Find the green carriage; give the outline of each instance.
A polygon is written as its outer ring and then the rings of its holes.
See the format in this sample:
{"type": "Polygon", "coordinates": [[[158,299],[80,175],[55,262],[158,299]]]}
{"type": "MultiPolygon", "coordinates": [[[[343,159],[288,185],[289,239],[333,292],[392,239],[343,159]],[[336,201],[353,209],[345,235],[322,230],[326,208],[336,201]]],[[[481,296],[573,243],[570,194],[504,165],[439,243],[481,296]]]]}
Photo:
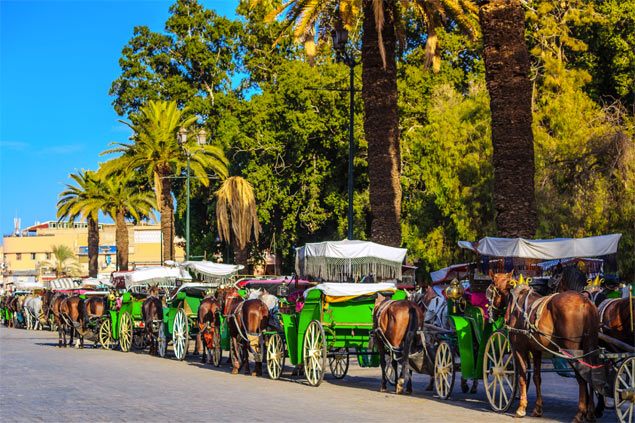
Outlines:
{"type": "Polygon", "coordinates": [[[146,347],[144,322],[142,316],[142,307],[144,300],[148,297],[147,291],[149,287],[156,286],[161,291],[167,291],[174,288],[177,280],[190,279],[189,275],[180,269],[159,266],[139,269],[127,272],[115,272],[112,276],[113,284],[116,291],[109,295],[109,318],[103,319],[99,328],[99,341],[103,348],[109,349],[118,343],[122,352],[128,352],[133,348],[142,349],[146,347]]]}
{"type": "MultiPolygon", "coordinates": [[[[184,360],[188,353],[190,341],[196,338],[200,329],[197,323],[198,309],[202,300],[213,292],[222,284],[231,284],[235,276],[245,266],[208,262],[210,261],[187,261],[182,263],[168,262],[168,264],[175,266],[183,271],[193,273],[198,282],[189,282],[182,284],[166,298],[166,306],[163,310],[163,321],[158,328],[159,336],[159,354],[162,358],[167,355],[168,343],[172,343],[175,357],[179,360],[184,360]]],[[[221,323],[221,332],[215,337],[211,351],[211,361],[215,366],[219,366],[222,358],[222,350],[229,350],[229,342],[226,325],[221,323]]]]}
{"type": "Polygon", "coordinates": [[[305,376],[310,385],[318,386],[324,378],[327,361],[332,374],[337,379],[342,378],[347,374],[351,355],[356,356],[360,366],[379,366],[380,360],[378,353],[367,350],[373,325],[373,311],[378,292],[391,296],[396,300],[406,299],[406,292],[396,289],[396,280],[401,279],[401,267],[407,250],[362,241],[345,240],[310,244],[297,249],[296,270],[299,276],[306,279],[325,279],[335,282],[322,283],[304,292],[298,301],[303,302],[302,306],[283,300],[280,312],[283,331],[267,333],[266,359],[269,376],[274,379],[280,378],[287,356],[293,365],[303,364],[305,376]],[[369,283],[346,283],[347,280],[363,280],[369,283]],[[392,281],[380,283],[370,282],[374,278],[392,281]]]}

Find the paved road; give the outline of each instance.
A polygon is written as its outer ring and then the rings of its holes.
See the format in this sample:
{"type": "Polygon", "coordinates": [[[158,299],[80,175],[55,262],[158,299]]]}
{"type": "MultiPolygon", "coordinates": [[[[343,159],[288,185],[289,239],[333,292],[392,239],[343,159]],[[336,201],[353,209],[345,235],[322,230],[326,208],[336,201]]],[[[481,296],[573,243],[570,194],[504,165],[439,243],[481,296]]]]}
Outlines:
{"type": "MultiPolygon", "coordinates": [[[[185,362],[149,356],[146,352],[126,353],[89,348],[82,350],[56,348],[56,334],[48,332],[32,332],[1,327],[0,332],[0,422],[42,421],[51,422],[117,421],[147,422],[182,421],[192,422],[229,421],[303,422],[307,421],[359,421],[474,422],[513,422],[511,415],[499,415],[489,411],[482,387],[476,395],[456,393],[451,401],[441,401],[425,390],[429,376],[415,375],[414,396],[379,393],[380,369],[363,369],[351,364],[350,375],[339,382],[327,376],[319,388],[307,386],[303,378],[284,377],[278,381],[243,375],[231,375],[227,363],[217,370],[194,359],[185,362]]],[[[577,406],[577,386],[574,380],[546,374],[545,381],[545,417],[538,419],[525,418],[525,422],[571,421],[577,406]]],[[[615,422],[615,415],[611,410],[600,422],[615,422]]],[[[285,375],[290,375],[291,368],[287,367],[285,375]]],[[[460,391],[458,380],[455,389],[460,391]]]]}

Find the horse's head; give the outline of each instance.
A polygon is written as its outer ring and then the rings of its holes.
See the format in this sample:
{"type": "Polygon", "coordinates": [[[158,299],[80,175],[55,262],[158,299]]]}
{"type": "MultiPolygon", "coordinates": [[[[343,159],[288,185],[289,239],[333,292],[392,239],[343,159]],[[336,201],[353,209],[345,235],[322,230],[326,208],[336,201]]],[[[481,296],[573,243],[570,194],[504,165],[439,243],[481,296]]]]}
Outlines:
{"type": "Polygon", "coordinates": [[[490,305],[490,319],[495,320],[500,316],[507,305],[508,298],[511,291],[514,286],[513,278],[513,270],[508,273],[500,273],[494,274],[490,268],[489,275],[492,282],[485,293],[490,305]]]}

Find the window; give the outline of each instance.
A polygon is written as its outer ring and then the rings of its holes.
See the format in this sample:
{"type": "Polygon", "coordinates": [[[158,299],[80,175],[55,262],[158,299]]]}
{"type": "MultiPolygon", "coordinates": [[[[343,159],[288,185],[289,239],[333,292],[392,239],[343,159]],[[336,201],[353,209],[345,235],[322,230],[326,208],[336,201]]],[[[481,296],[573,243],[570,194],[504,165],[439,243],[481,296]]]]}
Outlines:
{"type": "Polygon", "coordinates": [[[20,253],[16,253],[16,260],[21,260],[22,258],[22,254],[20,253]]]}
{"type": "Polygon", "coordinates": [[[31,260],[36,260],[36,253],[31,253],[31,260]]]}
{"type": "Polygon", "coordinates": [[[46,254],[46,260],[50,260],[51,258],[51,254],[52,253],[48,252],[46,254]]]}

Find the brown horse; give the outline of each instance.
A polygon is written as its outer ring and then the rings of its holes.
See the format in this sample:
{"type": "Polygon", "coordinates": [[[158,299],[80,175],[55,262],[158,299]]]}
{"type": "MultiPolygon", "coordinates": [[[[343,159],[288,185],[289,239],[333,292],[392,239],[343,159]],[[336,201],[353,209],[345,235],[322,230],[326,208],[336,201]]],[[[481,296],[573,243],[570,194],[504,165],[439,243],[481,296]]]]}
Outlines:
{"type": "Polygon", "coordinates": [[[253,375],[262,375],[262,363],[264,359],[264,349],[262,332],[267,329],[269,317],[269,311],[266,305],[260,299],[243,300],[235,288],[221,288],[219,292],[219,301],[228,324],[232,347],[233,374],[237,374],[244,365],[246,374],[250,374],[249,356],[249,349],[254,354],[255,366],[253,375]]]}
{"type": "Polygon", "coordinates": [[[62,326],[63,322],[60,312],[60,306],[62,302],[67,296],[63,293],[58,293],[48,290],[44,292],[43,299],[43,309],[45,313],[45,321],[49,322],[51,313],[53,314],[55,322],[58,328],[58,332],[59,340],[58,347],[66,346],[66,340],[65,333],[62,326]],[[62,345],[62,335],[65,342],[62,345]]]}
{"type": "Polygon", "coordinates": [[[73,344],[73,338],[76,334],[78,339],[75,348],[83,348],[84,337],[87,333],[87,314],[84,300],[78,296],[71,296],[63,299],[59,305],[60,327],[58,332],[63,332],[64,344],[66,344],[65,334],[67,330],[70,334],[70,344],[73,344]]]}
{"type": "Polygon", "coordinates": [[[19,305],[18,300],[19,300],[18,296],[12,296],[7,298],[6,303],[6,307],[9,312],[10,317],[8,321],[8,327],[11,328],[11,327],[16,328],[17,316],[19,305]]]}
{"type": "Polygon", "coordinates": [[[536,417],[541,416],[543,403],[540,387],[541,383],[541,358],[544,351],[552,352],[555,356],[568,357],[572,362],[576,378],[579,385],[579,398],[578,411],[573,422],[595,421],[592,391],[586,380],[581,375],[576,365],[588,366],[589,354],[598,350],[598,338],[599,318],[597,309],[584,294],[573,291],[568,291],[545,297],[536,293],[527,285],[516,285],[512,278],[513,272],[507,273],[495,274],[490,270],[491,283],[486,294],[490,302],[490,315],[493,320],[504,313],[504,320],[508,330],[514,358],[518,372],[520,391],[520,405],[516,412],[516,417],[526,416],[527,400],[527,380],[528,354],[532,352],[534,371],[533,379],[536,387],[536,405],[532,415],[536,417]]]}
{"type": "Polygon", "coordinates": [[[404,383],[406,386],[405,393],[410,394],[412,390],[412,371],[409,364],[409,355],[413,350],[415,338],[418,330],[422,329],[424,318],[423,311],[415,302],[408,300],[393,301],[379,293],[373,312],[373,328],[369,348],[377,347],[381,359],[382,381],[380,392],[386,392],[386,360],[385,356],[388,349],[392,354],[392,365],[397,376],[396,393],[400,394],[404,392],[404,383]],[[397,375],[398,364],[401,364],[401,374],[397,375]]]}
{"type": "Polygon", "coordinates": [[[158,344],[160,325],[163,320],[163,306],[161,301],[158,297],[158,287],[153,287],[150,291],[148,296],[144,301],[142,305],[142,318],[144,322],[145,332],[146,337],[150,342],[150,355],[158,355],[158,344]]]}
{"type": "Polygon", "coordinates": [[[218,301],[212,296],[208,296],[201,301],[198,309],[197,318],[199,329],[197,336],[194,354],[197,354],[201,345],[202,350],[201,362],[204,363],[209,360],[209,357],[214,347],[214,338],[220,337],[221,315],[221,307],[218,301]],[[204,342],[201,341],[203,337],[204,342]]]}

